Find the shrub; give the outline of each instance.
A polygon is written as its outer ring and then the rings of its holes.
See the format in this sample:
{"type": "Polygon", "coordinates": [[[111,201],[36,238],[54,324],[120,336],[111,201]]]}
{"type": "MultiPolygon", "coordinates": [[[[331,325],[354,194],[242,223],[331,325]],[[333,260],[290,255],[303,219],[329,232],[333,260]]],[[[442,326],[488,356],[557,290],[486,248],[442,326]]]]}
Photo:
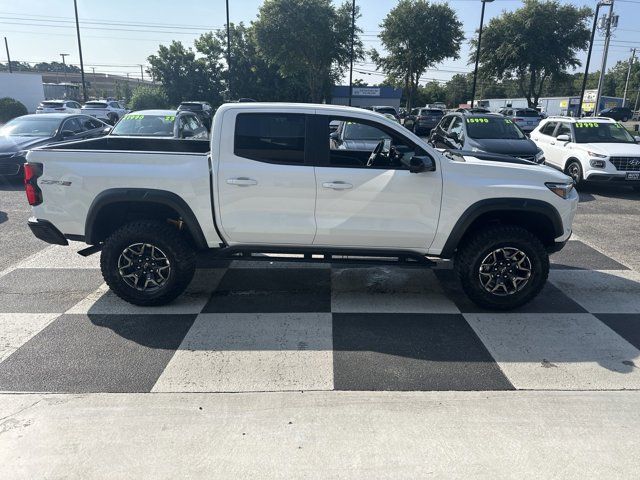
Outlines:
{"type": "Polygon", "coordinates": [[[129,107],[134,111],[148,109],[157,109],[168,108],[169,102],[167,95],[161,87],[138,86],[133,91],[129,107]]]}
{"type": "Polygon", "coordinates": [[[24,104],[12,98],[7,97],[3,98],[0,98],[0,123],[4,123],[14,118],[24,115],[28,113],[27,109],[24,104]]]}

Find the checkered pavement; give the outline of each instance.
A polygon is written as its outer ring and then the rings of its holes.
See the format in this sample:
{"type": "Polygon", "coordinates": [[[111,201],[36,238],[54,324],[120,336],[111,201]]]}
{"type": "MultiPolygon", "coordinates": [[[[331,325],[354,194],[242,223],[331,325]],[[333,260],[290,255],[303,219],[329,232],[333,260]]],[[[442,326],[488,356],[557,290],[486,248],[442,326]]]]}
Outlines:
{"type": "Polygon", "coordinates": [[[580,241],[571,241],[563,251],[553,256],[550,281],[537,299],[515,312],[499,313],[479,309],[463,295],[446,261],[433,270],[392,267],[358,268],[261,262],[219,262],[204,255],[188,292],[166,307],[140,308],[121,301],[105,288],[98,266],[98,255],[84,258],[74,254],[82,245],[73,248],[50,246],[11,269],[0,272],[0,391],[77,392],[215,392],[349,390],[479,390],[546,389],[571,390],[640,389],[640,275],[580,241]]]}

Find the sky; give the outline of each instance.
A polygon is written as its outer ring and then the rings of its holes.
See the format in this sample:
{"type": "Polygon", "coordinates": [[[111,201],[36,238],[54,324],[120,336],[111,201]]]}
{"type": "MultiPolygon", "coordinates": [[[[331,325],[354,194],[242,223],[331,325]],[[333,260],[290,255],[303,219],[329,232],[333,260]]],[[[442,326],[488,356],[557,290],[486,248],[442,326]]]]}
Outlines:
{"type": "MultiPolygon", "coordinates": [[[[85,70],[123,75],[129,73],[132,78],[140,77],[140,64],[146,64],[146,58],[157,51],[159,45],[179,40],[188,46],[193,46],[193,40],[206,31],[223,28],[226,21],[225,0],[192,0],[186,3],[173,0],[77,0],[80,21],[85,70]]],[[[12,60],[33,62],[48,61],[60,61],[60,53],[68,53],[67,63],[79,64],[78,48],[75,31],[73,0],[0,0],[0,36],[7,36],[12,60]]],[[[640,58],[640,0],[615,0],[615,12],[620,16],[618,28],[613,35],[607,65],[612,66],[619,60],[628,60],[632,46],[639,48],[636,58],[640,58]]],[[[357,23],[364,31],[363,40],[367,49],[382,47],[377,36],[382,21],[398,0],[357,0],[362,16],[357,23]]],[[[461,49],[459,59],[448,59],[425,73],[421,79],[445,81],[455,74],[471,71],[473,66],[467,64],[470,48],[465,40],[461,49]]],[[[470,38],[480,23],[481,0],[448,0],[449,4],[456,10],[466,36],[470,38]]],[[[263,0],[229,0],[231,23],[250,22],[255,19],[263,0]]],[[[368,58],[354,66],[354,78],[359,78],[370,84],[382,81],[385,77],[381,72],[375,73],[375,66],[368,58]]],[[[523,4],[520,0],[497,0],[486,4],[485,22],[505,11],[515,10],[523,4]]],[[[598,70],[603,48],[603,37],[597,34],[590,71],[598,70]]],[[[573,0],[565,2],[595,8],[596,0],[573,0]]],[[[4,51],[0,49],[0,61],[6,62],[4,51]]],[[[581,60],[587,57],[585,52],[580,55],[581,60]]]]}

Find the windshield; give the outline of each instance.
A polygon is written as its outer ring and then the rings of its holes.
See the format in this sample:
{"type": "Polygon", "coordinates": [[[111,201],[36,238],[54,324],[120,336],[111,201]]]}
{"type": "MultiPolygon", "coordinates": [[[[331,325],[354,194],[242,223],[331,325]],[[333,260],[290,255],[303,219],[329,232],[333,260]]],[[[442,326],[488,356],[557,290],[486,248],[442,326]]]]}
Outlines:
{"type": "Polygon", "coordinates": [[[442,110],[438,109],[422,109],[419,114],[422,115],[439,116],[443,116],[444,112],[442,110]]]}
{"type": "MultiPolygon", "coordinates": [[[[5,136],[20,136],[43,137],[50,137],[55,135],[60,123],[60,119],[54,118],[16,118],[4,125],[0,130],[0,135],[5,136]]],[[[38,117],[46,117],[46,115],[38,115],[38,117]]]]}
{"type": "Polygon", "coordinates": [[[357,123],[347,122],[344,128],[343,139],[346,140],[367,140],[378,141],[389,137],[377,128],[368,125],[357,123]]]}
{"type": "Polygon", "coordinates": [[[102,102],[87,102],[84,106],[84,108],[107,108],[107,104],[102,102]]]}
{"type": "Polygon", "coordinates": [[[617,123],[591,122],[577,122],[575,125],[575,131],[576,143],[635,143],[634,139],[621,124],[617,123]]]}
{"type": "Polygon", "coordinates": [[[173,137],[175,117],[175,115],[156,115],[134,114],[127,114],[117,123],[110,135],[135,136],[148,136],[173,137]]]}
{"type": "Polygon", "coordinates": [[[391,107],[376,107],[376,112],[381,113],[387,113],[395,115],[396,113],[395,109],[391,107]]]}
{"type": "Polygon", "coordinates": [[[517,110],[515,113],[516,116],[521,117],[538,117],[540,113],[536,110],[526,109],[528,110],[517,110]]]}
{"type": "Polygon", "coordinates": [[[470,138],[481,139],[523,139],[526,137],[519,128],[509,119],[498,117],[492,117],[490,118],[467,118],[466,121],[468,135],[470,138]]]}
{"type": "Polygon", "coordinates": [[[203,109],[203,105],[202,104],[192,103],[183,103],[179,105],[178,110],[198,111],[203,109]]]}

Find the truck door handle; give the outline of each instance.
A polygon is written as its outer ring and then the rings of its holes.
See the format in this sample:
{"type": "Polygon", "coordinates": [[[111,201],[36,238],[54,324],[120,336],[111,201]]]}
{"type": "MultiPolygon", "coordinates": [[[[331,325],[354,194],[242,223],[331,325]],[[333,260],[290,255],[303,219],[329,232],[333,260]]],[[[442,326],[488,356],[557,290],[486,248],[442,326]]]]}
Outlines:
{"type": "Polygon", "coordinates": [[[230,185],[243,186],[249,186],[256,185],[259,183],[255,180],[250,178],[244,177],[240,177],[236,178],[231,178],[226,180],[226,183],[230,185]]]}
{"type": "Polygon", "coordinates": [[[341,181],[335,181],[331,182],[326,182],[322,184],[323,188],[327,188],[335,190],[344,190],[353,188],[352,184],[341,181]]]}

